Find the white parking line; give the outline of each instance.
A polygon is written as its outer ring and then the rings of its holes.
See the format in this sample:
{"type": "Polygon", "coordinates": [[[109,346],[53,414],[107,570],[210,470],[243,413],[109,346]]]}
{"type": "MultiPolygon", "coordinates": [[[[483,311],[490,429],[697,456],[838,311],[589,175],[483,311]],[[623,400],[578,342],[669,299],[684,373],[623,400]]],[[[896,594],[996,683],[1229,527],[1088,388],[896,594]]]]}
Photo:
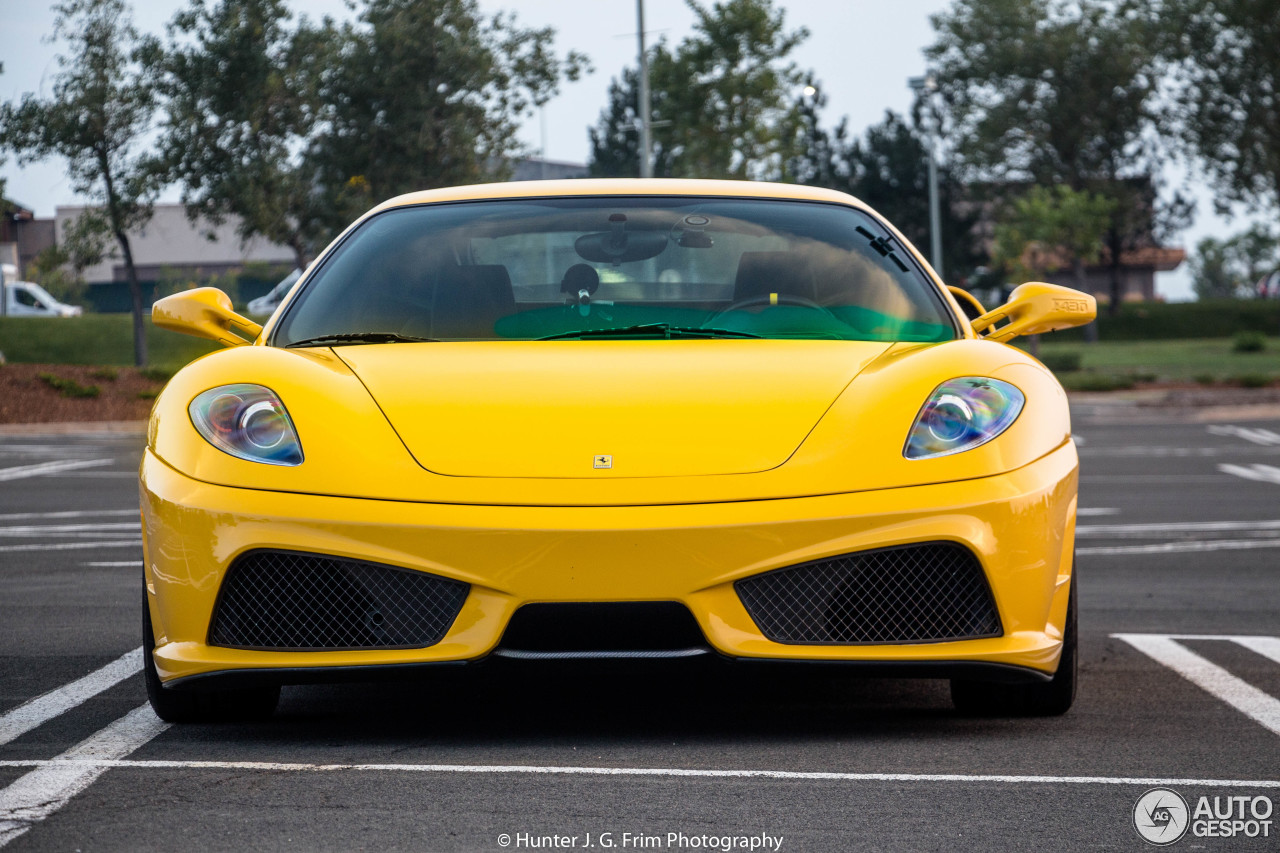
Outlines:
{"type": "Polygon", "coordinates": [[[1077,509],[1077,516],[1082,517],[1112,516],[1120,513],[1119,508],[1095,507],[1082,507],[1077,509]]]}
{"type": "Polygon", "coordinates": [[[69,542],[49,544],[0,545],[0,553],[7,552],[24,552],[70,550],[109,547],[142,547],[142,539],[131,539],[90,542],[69,542]]]}
{"type": "Polygon", "coordinates": [[[812,781],[887,782],[1030,784],[1072,784],[1142,786],[1233,787],[1273,789],[1280,788],[1280,779],[1259,780],[1137,777],[967,774],[931,774],[722,769],[601,767],[590,766],[484,765],[410,764],[403,763],[325,764],[236,761],[87,759],[60,757],[50,760],[20,760],[0,761],[0,767],[43,767],[68,765],[110,768],[253,770],[273,772],[392,772],[428,773],[680,777],[689,778],[753,778],[812,781]]]}
{"type": "Polygon", "coordinates": [[[0,521],[16,521],[46,519],[64,519],[100,516],[139,516],[139,509],[126,509],[122,510],[96,510],[41,512],[31,512],[0,514],[0,521]]]}
{"type": "Polygon", "coordinates": [[[100,533],[117,531],[135,533],[140,530],[140,522],[119,522],[117,523],[79,524],[45,525],[22,525],[0,526],[0,537],[42,537],[59,538],[68,534],[83,533],[100,533]]]}
{"type": "Polygon", "coordinates": [[[82,563],[82,565],[93,567],[142,567],[145,563],[140,560],[136,561],[95,561],[82,563]]]}
{"type": "Polygon", "coordinates": [[[1237,642],[1258,639],[1253,637],[1190,635],[1132,634],[1111,634],[1113,638],[1122,640],[1243,713],[1274,733],[1280,734],[1280,701],[1180,644],[1178,639],[1213,639],[1237,642]]]}
{"type": "Polygon", "coordinates": [[[97,459],[95,460],[61,460],[0,469],[0,481],[6,481],[38,476],[44,476],[111,464],[113,459],[97,459]]]}
{"type": "Polygon", "coordinates": [[[1214,641],[1229,640],[1245,647],[1280,664],[1280,638],[1271,636],[1231,635],[1227,636],[1218,635],[1177,634],[1175,635],[1166,635],[1176,640],[1183,641],[1189,640],[1193,641],[1202,640],[1214,641]]]}
{"type": "Polygon", "coordinates": [[[1076,553],[1081,556],[1106,555],[1192,553],[1230,550],[1246,550],[1280,548],[1280,538],[1269,539],[1229,540],[1186,540],[1144,545],[1104,546],[1092,546],[1077,548],[1076,553]]]}
{"type": "Polygon", "coordinates": [[[1273,431],[1261,428],[1246,428],[1234,425],[1212,425],[1207,428],[1208,433],[1215,435],[1238,437],[1255,444],[1263,446],[1280,446],[1280,435],[1273,431]]]}
{"type": "Polygon", "coordinates": [[[88,699],[141,671],[142,663],[140,646],[126,653],[116,660],[81,678],[31,700],[0,716],[0,745],[8,743],[53,718],[79,705],[88,699]]]}
{"type": "Polygon", "coordinates": [[[1217,467],[1222,472],[1248,480],[1280,484],[1280,467],[1254,463],[1247,466],[1228,464],[1221,464],[1217,467]]]}
{"type": "Polygon", "coordinates": [[[128,755],[167,729],[170,725],[158,719],[148,705],[143,705],[60,755],[57,759],[41,764],[0,791],[0,847],[20,836],[34,825],[60,809],[72,798],[93,783],[110,765],[105,763],[128,755]]]}
{"type": "Polygon", "coordinates": [[[1280,532],[1280,520],[1264,520],[1260,521],[1225,521],[1203,522],[1149,523],[1101,525],[1078,525],[1075,533],[1080,537],[1119,538],[1134,535],[1178,533],[1183,532],[1271,531],[1280,532]]]}

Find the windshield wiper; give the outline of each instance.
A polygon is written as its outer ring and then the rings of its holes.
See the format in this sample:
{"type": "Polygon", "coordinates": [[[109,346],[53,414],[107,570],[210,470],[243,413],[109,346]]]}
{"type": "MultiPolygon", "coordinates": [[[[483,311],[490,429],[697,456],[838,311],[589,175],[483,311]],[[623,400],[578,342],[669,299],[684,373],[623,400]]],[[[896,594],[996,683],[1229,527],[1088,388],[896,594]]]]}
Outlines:
{"type": "Polygon", "coordinates": [[[396,333],[386,332],[363,332],[361,333],[345,333],[324,335],[292,342],[285,345],[287,348],[313,346],[330,345],[367,344],[409,342],[438,342],[438,339],[407,336],[396,333]]]}
{"type": "Polygon", "coordinates": [[[706,327],[684,326],[665,323],[648,323],[622,327],[578,330],[541,337],[537,340],[548,340],[601,337],[656,336],[666,339],[677,338],[749,338],[760,339],[761,335],[741,331],[706,327]]]}
{"type": "Polygon", "coordinates": [[[882,256],[886,256],[896,264],[902,272],[908,272],[909,268],[898,256],[894,247],[895,238],[890,235],[882,237],[877,237],[861,226],[857,226],[856,231],[864,236],[869,242],[872,248],[882,256]]]}

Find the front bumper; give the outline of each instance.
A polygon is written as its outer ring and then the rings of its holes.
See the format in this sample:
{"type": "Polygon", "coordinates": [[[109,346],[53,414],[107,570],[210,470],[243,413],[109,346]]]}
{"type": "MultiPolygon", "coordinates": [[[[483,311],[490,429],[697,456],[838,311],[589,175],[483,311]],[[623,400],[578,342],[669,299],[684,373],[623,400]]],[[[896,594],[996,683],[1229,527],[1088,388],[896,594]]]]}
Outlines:
{"type": "Polygon", "coordinates": [[[1047,675],[1057,669],[1072,565],[1078,467],[1070,442],[1030,465],[1003,475],[961,482],[803,498],[725,503],[619,507],[519,507],[416,503],[266,492],[212,485],[183,476],[147,451],[141,471],[145,574],[156,641],[154,660],[165,683],[222,673],[278,671],[349,678],[353,668],[477,660],[495,649],[514,610],[529,602],[678,601],[689,607],[711,647],[724,656],[759,660],[856,661],[886,667],[999,665],[1047,675]],[[977,555],[989,581],[1004,634],[984,639],[894,645],[783,645],[764,638],[734,591],[734,581],[767,571],[855,551],[938,540],[960,543],[977,555]],[[262,548],[312,552],[421,570],[471,583],[471,592],[444,640],[427,648],[344,651],[258,651],[210,646],[206,638],[223,575],[239,554],[262,548]]]}

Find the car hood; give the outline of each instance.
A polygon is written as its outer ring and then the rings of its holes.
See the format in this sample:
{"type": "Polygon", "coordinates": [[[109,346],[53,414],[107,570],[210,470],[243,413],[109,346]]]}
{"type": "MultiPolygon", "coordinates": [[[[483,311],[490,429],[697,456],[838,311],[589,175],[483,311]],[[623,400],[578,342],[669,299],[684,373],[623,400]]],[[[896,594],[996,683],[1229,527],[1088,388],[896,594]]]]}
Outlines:
{"type": "Polygon", "coordinates": [[[460,477],[551,478],[671,477],[754,473],[779,467],[790,457],[855,376],[890,346],[884,342],[719,340],[475,342],[373,345],[339,348],[334,350],[361,380],[419,465],[433,473],[460,477]]]}

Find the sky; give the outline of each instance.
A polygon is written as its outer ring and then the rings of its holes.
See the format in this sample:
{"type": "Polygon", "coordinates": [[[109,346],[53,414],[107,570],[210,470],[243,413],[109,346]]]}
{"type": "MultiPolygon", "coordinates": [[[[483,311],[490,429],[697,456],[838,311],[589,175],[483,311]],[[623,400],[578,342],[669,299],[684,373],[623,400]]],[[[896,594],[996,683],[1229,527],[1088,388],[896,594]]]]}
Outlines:
{"type": "MultiPolygon", "coordinates": [[[[806,27],[811,35],[793,54],[799,67],[814,70],[828,98],[824,123],[833,127],[845,115],[856,132],[881,120],[889,109],[903,114],[913,98],[906,80],[925,72],[924,48],[934,39],[929,17],[951,5],[944,0],[774,0],[785,11],[787,28],[806,27]]],[[[559,95],[524,121],[520,139],[534,151],[544,148],[548,159],[585,164],[589,149],[587,132],[606,103],[609,81],[636,58],[636,3],[632,0],[479,0],[483,12],[514,11],[523,26],[554,27],[559,51],[576,50],[589,56],[595,72],[562,87],[559,95]]],[[[55,16],[46,1],[0,0],[0,64],[0,98],[12,102],[27,92],[49,93],[59,47],[48,42],[55,16]]],[[[53,216],[55,206],[79,203],[58,160],[18,167],[10,156],[0,167],[0,175],[7,179],[6,195],[44,217],[53,216]]],[[[680,41],[691,29],[693,17],[683,0],[645,0],[645,22],[649,40],[680,41]]],[[[1203,236],[1223,237],[1248,227],[1247,216],[1231,220],[1214,214],[1208,189],[1193,177],[1192,190],[1200,200],[1196,222],[1176,241],[1191,250],[1203,236]]],[[[139,30],[158,33],[187,0],[133,0],[134,18],[139,30]]],[[[342,19],[352,16],[345,0],[290,0],[295,13],[317,18],[327,15],[342,19]]],[[[1170,300],[1191,298],[1190,280],[1185,263],[1179,271],[1157,276],[1157,291],[1170,300]]],[[[170,190],[161,200],[177,201],[177,190],[170,190]]]]}

